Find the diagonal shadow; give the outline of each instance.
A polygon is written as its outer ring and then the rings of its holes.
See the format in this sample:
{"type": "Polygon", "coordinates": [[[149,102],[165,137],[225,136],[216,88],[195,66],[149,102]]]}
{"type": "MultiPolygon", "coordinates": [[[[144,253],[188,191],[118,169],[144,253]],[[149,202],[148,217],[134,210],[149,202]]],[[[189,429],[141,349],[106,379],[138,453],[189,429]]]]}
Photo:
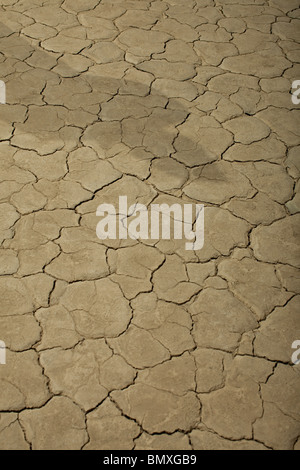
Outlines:
{"type": "Polygon", "coordinates": [[[175,186],[169,188],[163,184],[163,175],[158,190],[170,190],[180,188],[187,178],[186,167],[192,168],[215,160],[219,157],[200,145],[198,135],[194,140],[190,134],[180,135],[177,128],[189,118],[190,112],[185,100],[168,97],[153,86],[155,79],[154,75],[146,71],[147,67],[144,63],[135,66],[121,59],[113,63],[95,64],[89,57],[89,48],[82,52],[86,55],[55,54],[44,50],[38,45],[34,45],[2,24],[0,30],[0,45],[2,53],[2,63],[0,77],[6,84],[6,105],[1,105],[0,116],[2,126],[7,130],[1,136],[1,140],[9,140],[13,147],[36,152],[41,156],[49,156],[63,150],[69,152],[81,146],[92,148],[100,159],[108,159],[115,168],[125,174],[136,176],[142,180],[149,178],[152,164],[159,173],[175,174],[179,173],[183,175],[175,186]]]}

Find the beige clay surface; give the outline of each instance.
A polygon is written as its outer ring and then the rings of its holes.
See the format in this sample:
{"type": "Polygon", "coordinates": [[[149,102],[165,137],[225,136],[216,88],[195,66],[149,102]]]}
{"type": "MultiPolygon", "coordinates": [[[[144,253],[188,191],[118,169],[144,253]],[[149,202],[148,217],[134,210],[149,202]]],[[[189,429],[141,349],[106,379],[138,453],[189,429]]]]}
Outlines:
{"type": "Polygon", "coordinates": [[[292,363],[292,342],[300,340],[299,257],[300,207],[299,186],[300,106],[292,102],[292,83],[300,78],[299,55],[300,18],[299,0],[48,0],[2,0],[0,10],[0,79],[6,83],[6,104],[0,104],[0,339],[6,343],[6,365],[0,364],[0,449],[300,449],[300,366],[292,363]],[[128,204],[205,204],[205,247],[193,252],[185,249],[185,240],[101,240],[96,237],[97,207],[103,203],[117,204],[119,196],[128,196],[128,204]]]}

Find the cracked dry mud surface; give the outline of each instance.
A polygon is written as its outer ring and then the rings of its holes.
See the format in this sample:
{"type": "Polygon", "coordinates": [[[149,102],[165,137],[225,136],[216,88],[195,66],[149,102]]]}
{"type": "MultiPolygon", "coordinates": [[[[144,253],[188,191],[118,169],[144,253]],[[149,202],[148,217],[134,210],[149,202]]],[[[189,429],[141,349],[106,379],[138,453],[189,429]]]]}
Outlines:
{"type": "Polygon", "coordinates": [[[0,78],[6,83],[7,104],[0,105],[0,304],[0,339],[7,344],[7,365],[0,365],[0,449],[300,449],[300,367],[292,364],[292,342],[300,339],[299,230],[299,152],[300,140],[298,107],[291,102],[291,83],[299,78],[299,0],[113,0],[2,0],[0,10],[0,78]],[[200,251],[185,251],[185,240],[98,240],[96,209],[103,201],[117,205],[119,195],[128,195],[128,203],[203,203],[205,207],[205,244],[200,251]]]}

